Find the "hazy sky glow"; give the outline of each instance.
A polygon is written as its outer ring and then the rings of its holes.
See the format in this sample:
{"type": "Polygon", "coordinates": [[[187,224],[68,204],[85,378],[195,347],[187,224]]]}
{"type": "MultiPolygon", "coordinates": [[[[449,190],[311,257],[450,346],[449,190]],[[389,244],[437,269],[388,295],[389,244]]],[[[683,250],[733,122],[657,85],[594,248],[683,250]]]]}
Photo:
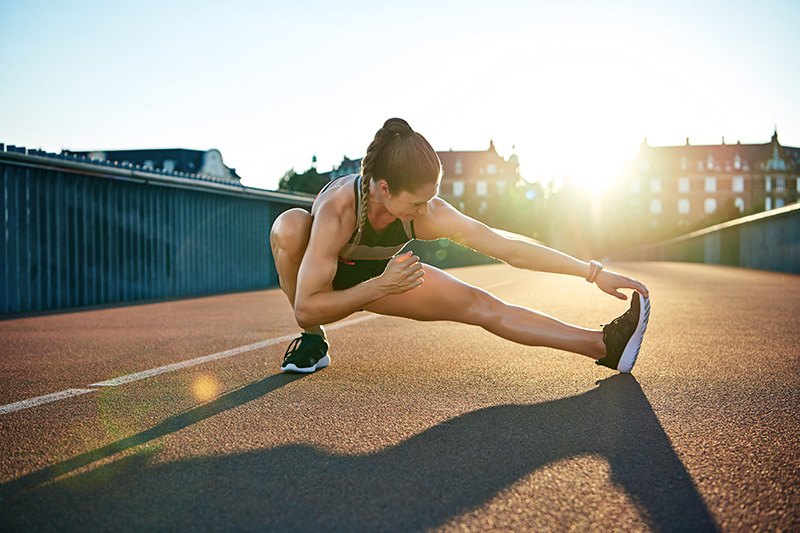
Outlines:
{"type": "Polygon", "coordinates": [[[227,2],[26,2],[0,2],[0,48],[5,52],[0,77],[0,142],[53,151],[144,148],[220,149],[226,164],[236,168],[246,185],[272,189],[287,169],[306,170],[316,153],[320,170],[328,170],[344,156],[359,158],[386,117],[403,116],[439,150],[482,150],[493,140],[499,152],[507,158],[515,144],[526,180],[570,174],[584,180],[605,180],[634,155],[645,135],[651,145],[699,144],[768,142],[776,125],[782,144],[800,147],[800,71],[793,62],[800,45],[800,3],[793,0],[647,2],[643,1],[563,2],[510,0],[445,2],[408,0],[401,2],[266,2],[235,0],[227,2]]]}

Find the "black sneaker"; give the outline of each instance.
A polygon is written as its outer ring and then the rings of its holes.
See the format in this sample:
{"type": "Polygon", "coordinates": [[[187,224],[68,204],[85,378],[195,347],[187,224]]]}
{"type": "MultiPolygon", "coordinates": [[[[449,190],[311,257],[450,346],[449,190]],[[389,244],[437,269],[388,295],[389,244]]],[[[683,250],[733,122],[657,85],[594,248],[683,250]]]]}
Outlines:
{"type": "Polygon", "coordinates": [[[603,339],[608,354],[595,363],[620,371],[618,372],[629,373],[632,369],[638,356],[649,318],[650,308],[650,300],[642,297],[638,292],[634,292],[632,298],[631,305],[628,311],[603,328],[603,339]]]}
{"type": "Polygon", "coordinates": [[[330,364],[330,358],[327,354],[328,346],[322,336],[303,332],[299,338],[294,339],[285,352],[284,360],[280,370],[290,372],[311,373],[318,369],[326,367],[330,364]]]}

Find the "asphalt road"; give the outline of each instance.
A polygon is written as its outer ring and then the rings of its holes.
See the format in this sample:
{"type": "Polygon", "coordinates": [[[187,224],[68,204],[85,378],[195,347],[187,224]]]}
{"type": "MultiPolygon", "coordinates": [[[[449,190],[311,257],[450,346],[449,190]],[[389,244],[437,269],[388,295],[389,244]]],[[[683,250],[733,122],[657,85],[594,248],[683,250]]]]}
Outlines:
{"type": "MultiPolygon", "coordinates": [[[[642,352],[632,375],[619,375],[577,355],[509,343],[475,327],[449,323],[421,323],[360,313],[329,329],[333,365],[310,376],[284,375],[278,369],[289,337],[296,333],[288,304],[276,290],[0,320],[0,531],[227,531],[561,531],[574,530],[687,531],[800,530],[800,277],[721,267],[667,263],[625,263],[614,268],[643,280],[651,290],[652,313],[642,352]]],[[[457,269],[451,272],[506,299],[585,327],[597,327],[625,311],[627,305],[576,278],[519,271],[502,265],[457,269]]]]}

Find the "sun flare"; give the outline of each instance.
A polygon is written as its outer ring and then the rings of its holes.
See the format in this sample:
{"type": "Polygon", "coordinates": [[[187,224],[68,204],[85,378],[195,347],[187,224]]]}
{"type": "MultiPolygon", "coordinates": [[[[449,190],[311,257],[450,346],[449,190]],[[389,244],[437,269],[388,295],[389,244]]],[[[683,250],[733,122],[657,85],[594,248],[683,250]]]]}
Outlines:
{"type": "Polygon", "coordinates": [[[206,374],[202,374],[194,380],[191,387],[193,395],[197,401],[204,402],[214,398],[219,393],[220,387],[216,379],[212,376],[206,374]]]}

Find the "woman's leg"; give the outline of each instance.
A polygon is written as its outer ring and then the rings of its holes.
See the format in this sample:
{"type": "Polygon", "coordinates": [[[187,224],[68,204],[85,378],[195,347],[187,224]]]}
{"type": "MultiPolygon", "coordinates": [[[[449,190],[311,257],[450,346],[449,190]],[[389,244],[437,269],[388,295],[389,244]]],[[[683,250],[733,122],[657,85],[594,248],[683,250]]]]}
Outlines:
{"type": "Polygon", "coordinates": [[[606,354],[602,331],[576,327],[535,311],[506,303],[483,290],[467,284],[434,267],[425,264],[424,283],[419,287],[405,293],[384,297],[366,308],[372,312],[424,321],[447,320],[481,326],[488,331],[509,340],[526,345],[551,347],[584,355],[597,360],[606,354]]]}
{"type": "MultiPolygon", "coordinates": [[[[309,241],[313,218],[306,210],[295,208],[287,211],[278,216],[271,229],[270,242],[273,256],[279,278],[280,287],[289,299],[290,304],[294,307],[297,284],[298,272],[309,241]]],[[[326,337],[321,326],[305,329],[306,332],[326,337]]]]}

